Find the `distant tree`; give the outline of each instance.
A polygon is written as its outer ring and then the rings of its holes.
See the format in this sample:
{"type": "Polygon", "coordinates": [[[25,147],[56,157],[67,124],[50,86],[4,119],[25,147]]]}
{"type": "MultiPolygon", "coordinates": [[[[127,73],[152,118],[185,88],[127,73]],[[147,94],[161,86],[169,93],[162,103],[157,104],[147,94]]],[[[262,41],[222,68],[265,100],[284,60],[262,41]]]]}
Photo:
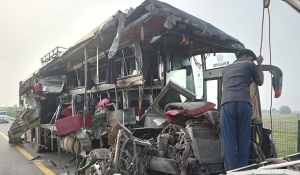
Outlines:
{"type": "Polygon", "coordinates": [[[279,113],[282,114],[291,114],[291,108],[285,105],[283,106],[281,106],[279,110],[279,113]]]}
{"type": "Polygon", "coordinates": [[[270,110],[264,109],[260,111],[262,112],[261,113],[265,115],[270,114],[270,110]]]}
{"type": "Polygon", "coordinates": [[[273,114],[278,114],[279,112],[280,111],[275,108],[271,108],[273,109],[271,110],[273,114]]]}

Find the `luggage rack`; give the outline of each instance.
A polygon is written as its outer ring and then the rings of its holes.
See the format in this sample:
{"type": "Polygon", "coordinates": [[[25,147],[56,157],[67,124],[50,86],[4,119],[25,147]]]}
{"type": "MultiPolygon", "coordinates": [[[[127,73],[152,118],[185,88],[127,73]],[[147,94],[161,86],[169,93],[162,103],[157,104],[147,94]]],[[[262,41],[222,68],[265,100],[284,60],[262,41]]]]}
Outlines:
{"type": "Polygon", "coordinates": [[[66,48],[58,46],[56,47],[40,59],[43,66],[52,60],[52,59],[60,57],[61,53],[63,53],[66,49],[66,48]]]}

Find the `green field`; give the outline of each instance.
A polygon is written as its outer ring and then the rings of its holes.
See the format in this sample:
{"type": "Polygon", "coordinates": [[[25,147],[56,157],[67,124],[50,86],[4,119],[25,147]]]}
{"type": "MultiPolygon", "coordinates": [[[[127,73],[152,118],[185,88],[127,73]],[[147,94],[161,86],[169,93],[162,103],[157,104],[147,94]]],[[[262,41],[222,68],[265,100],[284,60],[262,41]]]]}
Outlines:
{"type": "MultiPolygon", "coordinates": [[[[299,119],[300,121],[300,116],[299,118],[295,115],[286,115],[276,114],[272,114],[272,119],[273,121],[286,122],[298,122],[299,119]]],[[[266,114],[264,115],[263,113],[262,117],[263,121],[270,121],[270,115],[266,114]]]]}
{"type": "MultiPolygon", "coordinates": [[[[275,114],[273,115],[272,116],[272,130],[276,145],[277,151],[279,157],[284,156],[298,152],[297,151],[298,129],[298,120],[300,120],[300,118],[295,115],[283,115],[275,114]]],[[[263,123],[264,128],[270,129],[271,121],[270,123],[271,120],[269,115],[263,115],[262,119],[264,124],[263,123]]]]}

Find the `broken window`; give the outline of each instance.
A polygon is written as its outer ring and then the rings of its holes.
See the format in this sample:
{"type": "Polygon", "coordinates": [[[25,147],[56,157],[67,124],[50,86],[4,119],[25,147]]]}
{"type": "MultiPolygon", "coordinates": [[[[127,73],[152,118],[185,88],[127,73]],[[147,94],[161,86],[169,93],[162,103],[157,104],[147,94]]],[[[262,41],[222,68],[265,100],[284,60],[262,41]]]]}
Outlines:
{"type": "Polygon", "coordinates": [[[126,77],[127,76],[134,75],[136,74],[135,70],[136,72],[136,66],[135,59],[132,55],[132,57],[124,58],[123,60],[123,58],[116,60],[116,69],[118,78],[126,77]]]}
{"type": "Polygon", "coordinates": [[[84,72],[82,68],[80,69],[75,70],[68,72],[67,73],[67,88],[71,89],[74,88],[82,86],[84,86],[84,72]]]}
{"type": "Polygon", "coordinates": [[[115,56],[116,62],[115,61],[116,67],[117,78],[121,78],[132,75],[136,75],[137,74],[136,61],[135,56],[133,50],[134,49],[129,46],[127,46],[118,50],[115,56]]]}
{"type": "MultiPolygon", "coordinates": [[[[169,80],[172,80],[181,86],[185,88],[194,93],[196,93],[195,81],[198,77],[196,76],[195,78],[193,68],[191,61],[188,57],[188,55],[184,52],[176,52],[171,54],[170,62],[166,61],[165,64],[166,64],[165,68],[167,68],[166,78],[166,82],[167,84],[169,80]],[[170,68],[167,67],[169,66],[170,68]]],[[[182,95],[180,100],[184,101],[185,99],[182,95]]],[[[197,97],[202,98],[201,94],[197,97]]],[[[198,88],[197,92],[200,93],[198,88]]],[[[168,61],[167,57],[166,58],[168,61]]]]}

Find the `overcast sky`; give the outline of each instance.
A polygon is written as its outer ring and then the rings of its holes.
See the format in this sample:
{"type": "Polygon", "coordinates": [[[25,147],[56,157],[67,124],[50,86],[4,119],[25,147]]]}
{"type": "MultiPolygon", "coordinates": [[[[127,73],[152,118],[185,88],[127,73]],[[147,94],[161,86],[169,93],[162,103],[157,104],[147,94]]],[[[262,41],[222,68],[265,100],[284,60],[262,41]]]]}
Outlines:
{"type": "MultiPolygon", "coordinates": [[[[100,0],[87,0],[83,1],[67,0],[0,0],[0,57],[1,61],[0,76],[1,83],[0,90],[0,106],[14,105],[18,103],[18,82],[26,78],[41,66],[40,58],[55,47],[58,46],[69,47],[103,21],[105,20],[118,10],[124,10],[130,7],[135,7],[143,1],[135,0],[112,0],[108,1],[100,0]]],[[[262,13],[262,0],[168,0],[163,0],[170,4],[212,24],[232,36],[238,39],[248,48],[259,54],[262,13]]],[[[300,15],[284,2],[280,0],[273,0],[270,5],[271,19],[272,63],[282,69],[284,75],[283,80],[283,89],[282,96],[278,99],[273,99],[273,107],[279,108],[282,105],[288,105],[294,110],[300,110],[299,103],[300,92],[298,87],[299,83],[300,67],[300,51],[299,47],[300,43],[300,15]]],[[[270,104],[270,73],[265,73],[266,80],[264,86],[260,88],[262,108],[268,109],[270,104]]],[[[268,34],[268,20],[266,14],[265,19],[265,28],[263,50],[262,54],[265,59],[264,63],[269,65],[268,34]]]]}

